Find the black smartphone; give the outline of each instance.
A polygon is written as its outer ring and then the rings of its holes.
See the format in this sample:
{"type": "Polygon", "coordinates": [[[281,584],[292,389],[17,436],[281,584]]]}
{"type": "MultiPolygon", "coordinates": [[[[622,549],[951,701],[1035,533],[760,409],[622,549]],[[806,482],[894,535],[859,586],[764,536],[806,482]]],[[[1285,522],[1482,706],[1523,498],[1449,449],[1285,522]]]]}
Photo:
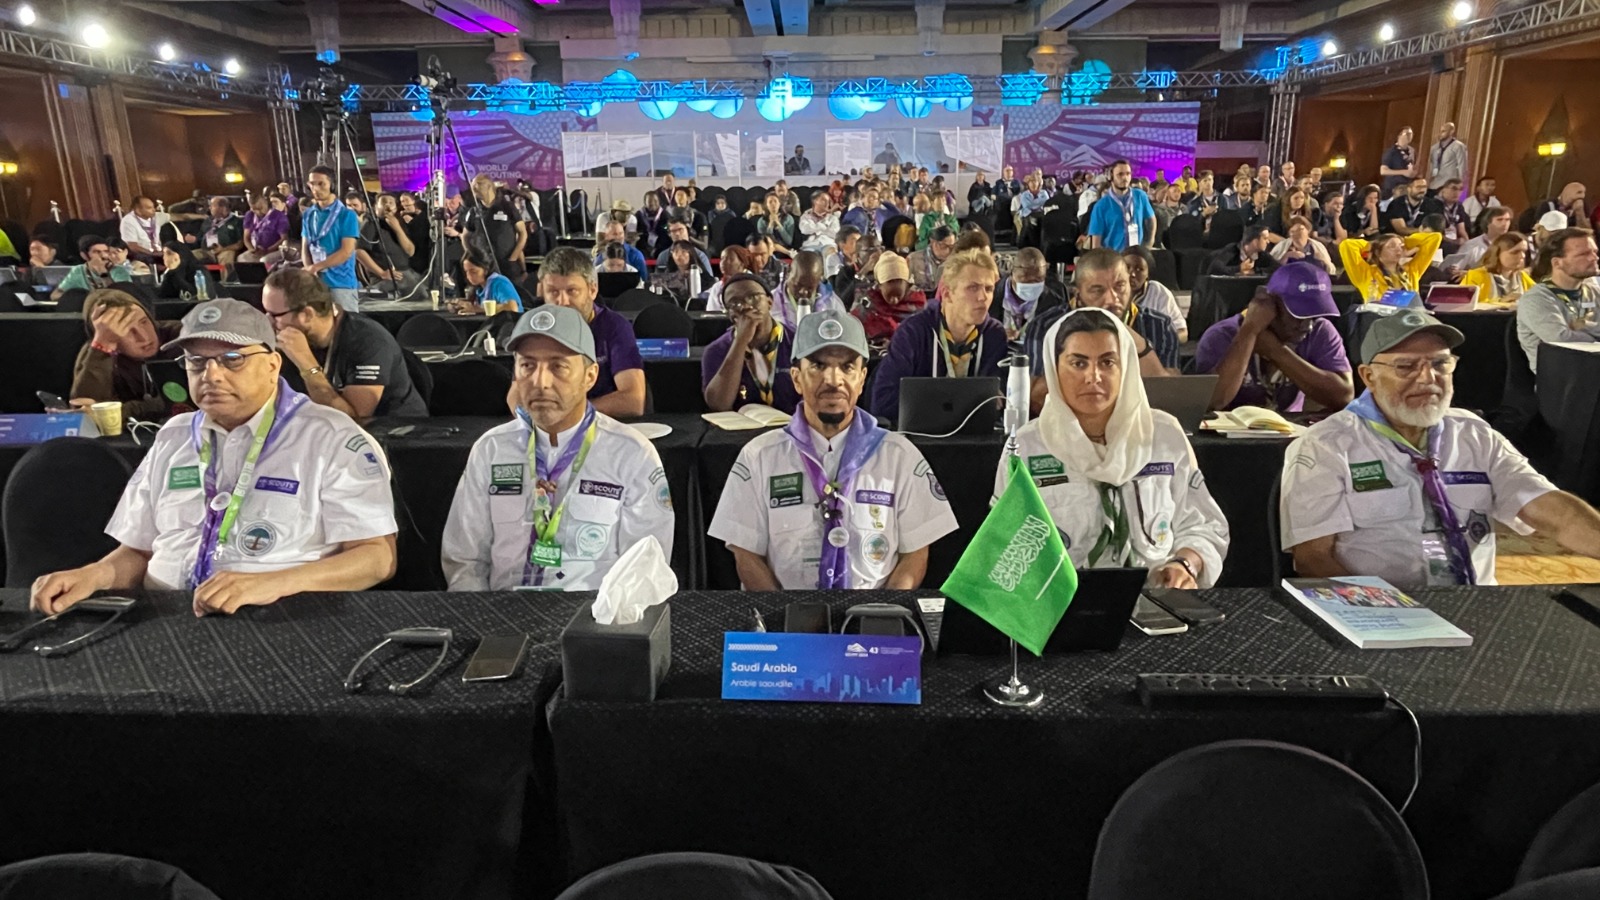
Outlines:
{"type": "Polygon", "coordinates": [[[1219,623],[1226,618],[1224,613],[1203,601],[1193,591],[1171,588],[1151,588],[1144,592],[1145,596],[1180,619],[1192,625],[1207,625],[1219,623]]]}
{"type": "Polygon", "coordinates": [[[1136,602],[1130,620],[1135,627],[1146,634],[1154,636],[1187,632],[1189,626],[1144,596],[1140,596],[1136,602]]]}
{"type": "Polygon", "coordinates": [[[527,634],[485,636],[481,640],[462,676],[463,682],[469,683],[483,681],[505,680],[514,677],[521,664],[528,641],[527,634]]]}
{"type": "Polygon", "coordinates": [[[821,602],[797,602],[789,603],[785,608],[784,633],[810,633],[827,634],[831,633],[831,614],[828,604],[821,602]]]}
{"type": "Polygon", "coordinates": [[[43,390],[35,392],[37,397],[47,411],[72,411],[72,405],[58,395],[43,390]]]}

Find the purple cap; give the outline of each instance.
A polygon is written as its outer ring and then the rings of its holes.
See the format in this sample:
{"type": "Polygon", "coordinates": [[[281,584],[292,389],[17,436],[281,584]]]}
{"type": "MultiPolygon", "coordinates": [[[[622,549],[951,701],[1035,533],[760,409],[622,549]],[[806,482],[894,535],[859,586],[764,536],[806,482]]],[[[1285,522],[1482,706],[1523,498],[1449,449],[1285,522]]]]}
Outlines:
{"type": "Polygon", "coordinates": [[[1303,319],[1317,317],[1338,317],[1340,313],[1331,293],[1331,280],[1325,269],[1319,264],[1307,261],[1293,261],[1279,267],[1271,276],[1266,286],[1268,292],[1280,298],[1291,315],[1303,319]]]}

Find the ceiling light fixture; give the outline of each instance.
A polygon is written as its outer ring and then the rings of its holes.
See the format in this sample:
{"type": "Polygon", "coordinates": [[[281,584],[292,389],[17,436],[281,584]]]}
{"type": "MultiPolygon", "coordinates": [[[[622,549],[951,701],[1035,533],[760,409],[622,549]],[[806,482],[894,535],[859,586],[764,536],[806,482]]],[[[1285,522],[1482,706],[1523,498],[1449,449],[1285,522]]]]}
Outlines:
{"type": "Polygon", "coordinates": [[[170,62],[176,59],[177,53],[173,45],[169,42],[164,42],[157,47],[157,53],[161,61],[170,62]]]}
{"type": "Polygon", "coordinates": [[[96,22],[89,22],[82,30],[82,37],[85,44],[94,49],[102,49],[110,44],[110,36],[103,24],[96,22]]]}
{"type": "Polygon", "coordinates": [[[1384,23],[1380,28],[1378,32],[1378,39],[1382,42],[1386,43],[1392,41],[1395,37],[1396,33],[1395,28],[1392,23],[1384,23]]]}
{"type": "Polygon", "coordinates": [[[31,5],[23,4],[18,7],[15,12],[17,22],[24,27],[31,26],[37,21],[37,16],[36,12],[31,5]]]}
{"type": "Polygon", "coordinates": [[[227,74],[232,75],[237,75],[242,71],[242,67],[239,61],[235,58],[230,58],[224,62],[224,69],[227,74]]]}

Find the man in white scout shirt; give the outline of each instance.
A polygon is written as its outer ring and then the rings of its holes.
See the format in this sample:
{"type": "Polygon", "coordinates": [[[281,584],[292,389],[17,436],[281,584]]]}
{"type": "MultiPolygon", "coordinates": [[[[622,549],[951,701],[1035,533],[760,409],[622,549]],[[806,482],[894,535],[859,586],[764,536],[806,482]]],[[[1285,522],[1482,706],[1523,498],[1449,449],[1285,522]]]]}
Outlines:
{"type": "Polygon", "coordinates": [[[101,560],[78,569],[41,576],[32,587],[33,608],[55,614],[101,590],[193,590],[194,613],[229,612],[306,591],[360,591],[394,575],[396,526],[386,461],[365,432],[343,413],[312,403],[281,380],[274,332],[266,316],[240,301],[225,299],[200,304],[184,317],[179,337],[162,348],[180,347],[198,412],[175,416],[163,426],[129,484],[106,530],[121,545],[101,560]]]}
{"type": "Polygon", "coordinates": [[[1282,544],[1293,553],[1297,574],[1310,577],[1376,575],[1400,587],[1439,584],[1494,584],[1495,540],[1491,518],[1522,532],[1544,531],[1572,552],[1600,558],[1600,514],[1577,497],[1553,488],[1508,441],[1475,414],[1450,408],[1456,359],[1449,351],[1464,341],[1461,332],[1420,311],[1408,310],[1376,320],[1362,341],[1360,374],[1370,389],[1343,410],[1317,424],[1287,448],[1281,491],[1282,544]]]}
{"type": "Polygon", "coordinates": [[[866,380],[868,347],[862,324],[849,314],[832,310],[810,314],[799,323],[793,351],[792,379],[802,401],[789,426],[754,438],[742,451],[726,483],[707,535],[725,541],[734,555],[743,586],[746,590],[916,588],[925,576],[929,545],[958,527],[943,490],[921,453],[902,435],[886,432],[857,402],[866,380]]]}
{"type": "Polygon", "coordinates": [[[595,337],[579,312],[569,307],[547,305],[523,314],[506,344],[516,357],[511,395],[516,407],[515,420],[488,431],[474,446],[458,485],[442,538],[442,565],[450,590],[507,590],[524,587],[579,591],[594,590],[622,553],[647,536],[656,536],[668,558],[672,553],[674,516],[667,480],[656,448],[636,431],[597,411],[586,397],[598,378],[595,337]]]}

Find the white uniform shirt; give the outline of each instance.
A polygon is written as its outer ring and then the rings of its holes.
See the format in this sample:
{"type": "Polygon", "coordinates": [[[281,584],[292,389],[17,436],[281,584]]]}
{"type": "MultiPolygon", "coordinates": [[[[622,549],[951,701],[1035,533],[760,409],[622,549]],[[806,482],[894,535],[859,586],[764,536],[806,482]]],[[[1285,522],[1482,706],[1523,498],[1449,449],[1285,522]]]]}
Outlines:
{"type": "MultiPolygon", "coordinates": [[[[1190,549],[1201,557],[1203,564],[1198,583],[1203,589],[1214,585],[1221,572],[1231,537],[1227,520],[1209,492],[1184,432],[1172,415],[1155,410],[1151,460],[1121,491],[1131,533],[1141,537],[1130,541],[1129,566],[1153,569],[1171,561],[1179,549],[1190,549]]],[[[1101,535],[1103,520],[1099,490],[1094,481],[1072,470],[1045,447],[1036,419],[1018,432],[1018,450],[1060,532],[1075,567],[1088,567],[1088,555],[1101,535]]],[[[997,471],[994,498],[998,498],[1007,487],[1007,460],[1003,455],[997,471]]]]}
{"type": "MultiPolygon", "coordinates": [[[[647,536],[655,535],[668,559],[672,555],[675,521],[668,483],[656,448],[635,430],[603,414],[596,414],[597,436],[580,470],[575,464],[559,477],[551,509],[567,501],[555,537],[562,549],[562,565],[545,571],[541,588],[574,591],[598,590],[602,579],[623,552],[647,536]]],[[[518,418],[486,432],[473,447],[461,477],[442,536],[442,566],[450,590],[512,590],[522,585],[535,520],[536,474],[528,464],[528,426],[518,418]]],[[[553,464],[569,441],[583,441],[578,425],[558,434],[558,445],[552,448],[548,433],[539,431],[537,439],[546,459],[553,464]]]]}
{"type": "Polygon", "coordinates": [[[155,212],[150,220],[139,220],[135,213],[130,212],[123,217],[120,226],[120,236],[129,246],[153,254],[161,252],[162,242],[162,230],[173,222],[166,212],[155,212]],[[144,221],[153,223],[156,234],[153,242],[150,232],[145,226],[144,221]]]}
{"type": "MultiPolygon", "coordinates": [[[[765,558],[784,590],[816,589],[823,544],[823,514],[799,453],[785,429],[762,434],[746,445],[730,473],[707,535],[765,558]]],[[[853,589],[873,589],[883,586],[903,554],[919,550],[959,527],[942,488],[924,457],[905,436],[889,433],[849,486],[844,501],[844,523],[848,531],[849,586],[853,589]]],[[[811,436],[829,478],[836,477],[846,432],[829,441],[813,430],[811,436]]]]}
{"type": "MultiPolygon", "coordinates": [[[[1334,557],[1352,574],[1380,577],[1397,586],[1426,586],[1428,566],[1423,550],[1424,522],[1431,509],[1412,458],[1350,411],[1342,411],[1313,426],[1287,448],[1280,497],[1282,547],[1286,549],[1319,538],[1335,535],[1334,557]]],[[[1446,493],[1467,536],[1478,584],[1495,585],[1495,538],[1490,517],[1524,534],[1532,530],[1516,517],[1525,504],[1554,489],[1505,438],[1472,413],[1452,408],[1437,427],[1444,428],[1438,463],[1446,484],[1446,493]]]]}
{"type": "MultiPolygon", "coordinates": [[[[213,571],[271,572],[323,559],[337,552],[341,543],[397,534],[387,459],[363,429],[341,411],[304,401],[263,450],[256,465],[252,483],[219,556],[213,562],[213,571]]],[[[147,456],[137,469],[105,531],[125,546],[152,553],[144,582],[147,589],[186,590],[202,541],[206,507],[203,466],[191,435],[191,420],[202,413],[187,413],[170,419],[157,434],[147,456]]],[[[225,497],[235,484],[265,408],[231,433],[206,418],[200,432],[204,442],[217,436],[217,493],[225,497]]]]}

